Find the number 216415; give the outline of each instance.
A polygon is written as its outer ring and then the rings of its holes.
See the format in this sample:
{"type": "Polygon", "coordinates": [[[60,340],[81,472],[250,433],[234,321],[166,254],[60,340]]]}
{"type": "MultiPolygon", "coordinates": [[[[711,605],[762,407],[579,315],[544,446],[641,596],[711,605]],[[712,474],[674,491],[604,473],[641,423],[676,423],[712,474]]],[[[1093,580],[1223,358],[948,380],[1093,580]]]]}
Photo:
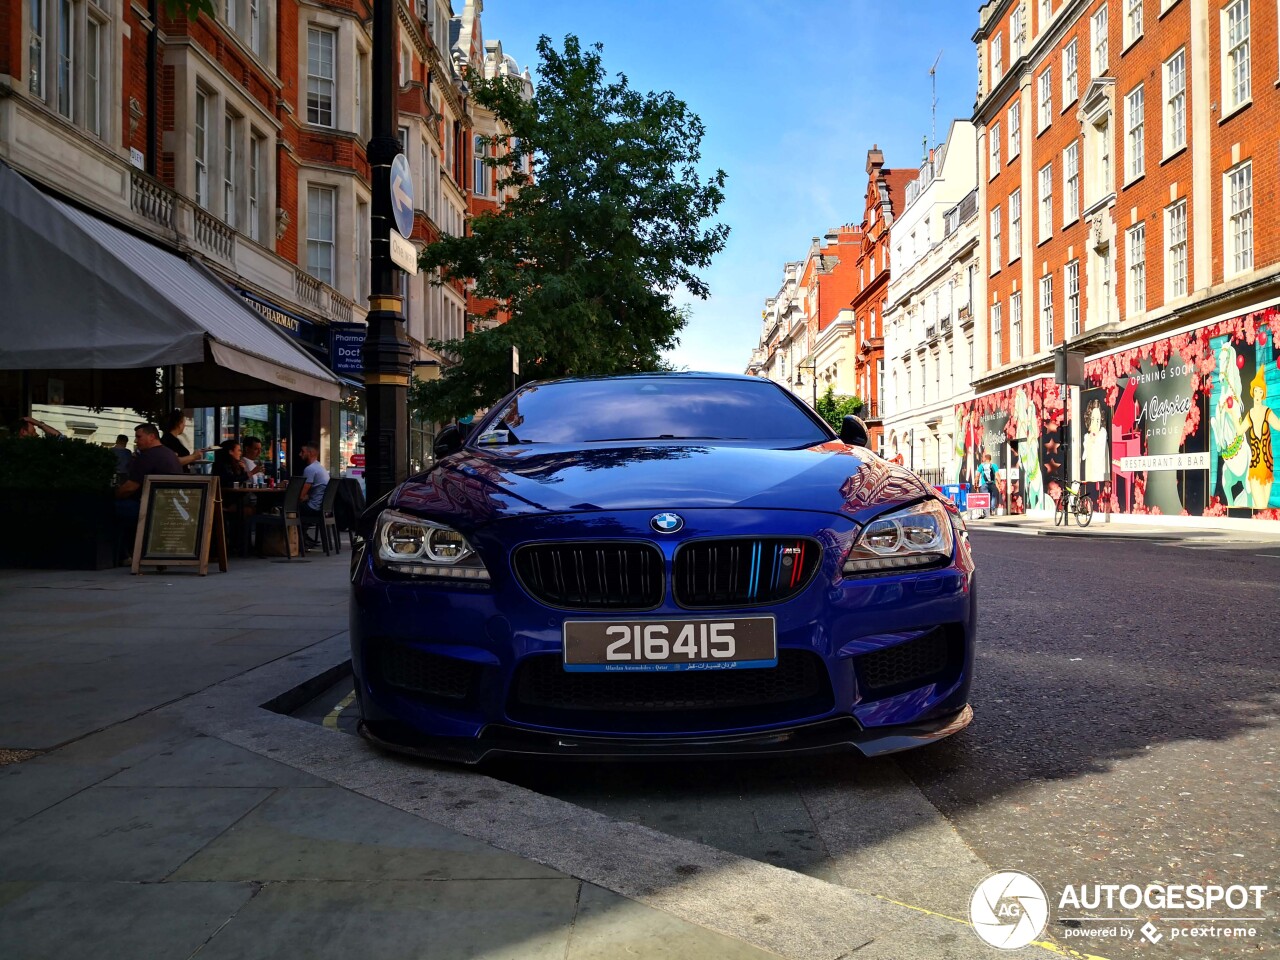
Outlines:
{"type": "Polygon", "coordinates": [[[605,632],[608,637],[613,638],[606,648],[606,660],[611,661],[644,661],[665,660],[682,657],[692,660],[731,659],[735,656],[736,648],[733,632],[734,624],[730,622],[685,623],[673,639],[671,630],[664,624],[638,624],[609,626],[605,632]]]}

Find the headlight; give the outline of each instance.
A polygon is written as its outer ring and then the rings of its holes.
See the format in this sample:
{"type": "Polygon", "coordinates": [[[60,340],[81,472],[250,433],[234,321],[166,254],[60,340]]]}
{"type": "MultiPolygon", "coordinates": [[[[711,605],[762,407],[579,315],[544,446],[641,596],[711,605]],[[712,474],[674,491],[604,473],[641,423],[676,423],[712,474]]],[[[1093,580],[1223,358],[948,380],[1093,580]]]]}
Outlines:
{"type": "Polygon", "coordinates": [[[450,527],[387,509],[379,516],[375,536],[376,551],[374,556],[378,566],[398,573],[424,577],[443,577],[486,582],[490,580],[489,572],[463,535],[450,527]]]}
{"type": "Polygon", "coordinates": [[[854,576],[928,566],[951,559],[953,547],[952,526],[946,510],[940,502],[930,500],[877,518],[868,524],[854,543],[843,565],[843,575],[854,576]]]}

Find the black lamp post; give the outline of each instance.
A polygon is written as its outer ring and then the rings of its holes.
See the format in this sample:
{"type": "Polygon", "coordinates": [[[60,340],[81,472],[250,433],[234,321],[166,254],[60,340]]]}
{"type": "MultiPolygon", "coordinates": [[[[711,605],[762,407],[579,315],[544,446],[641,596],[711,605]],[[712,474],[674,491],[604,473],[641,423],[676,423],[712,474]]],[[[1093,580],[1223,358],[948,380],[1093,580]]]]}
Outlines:
{"type": "Polygon", "coordinates": [[[388,493],[407,476],[408,430],[407,394],[412,351],[406,335],[400,284],[401,271],[391,260],[389,233],[394,227],[391,191],[391,164],[402,149],[396,134],[395,62],[397,20],[395,0],[374,0],[373,43],[372,136],[367,151],[372,181],[370,309],[362,352],[367,408],[366,460],[365,477],[367,499],[372,502],[388,493]]]}

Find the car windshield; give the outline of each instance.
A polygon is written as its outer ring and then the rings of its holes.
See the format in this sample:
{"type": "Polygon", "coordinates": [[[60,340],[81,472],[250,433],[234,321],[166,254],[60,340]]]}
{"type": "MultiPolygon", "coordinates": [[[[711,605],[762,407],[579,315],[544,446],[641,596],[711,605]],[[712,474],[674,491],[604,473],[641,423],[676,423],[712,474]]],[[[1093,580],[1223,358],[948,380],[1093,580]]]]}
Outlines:
{"type": "Polygon", "coordinates": [[[692,377],[625,377],[614,379],[567,381],[525,387],[503,407],[476,440],[479,445],[525,443],[573,444],[617,441],[678,440],[746,440],[793,447],[825,442],[831,438],[802,407],[770,382],[692,377]]]}

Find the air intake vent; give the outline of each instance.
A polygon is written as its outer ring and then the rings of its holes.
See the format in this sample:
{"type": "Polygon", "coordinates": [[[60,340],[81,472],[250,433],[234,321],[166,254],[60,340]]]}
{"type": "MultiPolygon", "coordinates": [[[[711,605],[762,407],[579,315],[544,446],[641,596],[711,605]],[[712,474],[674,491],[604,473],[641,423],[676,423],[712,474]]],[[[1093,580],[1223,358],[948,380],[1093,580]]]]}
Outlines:
{"type": "Polygon", "coordinates": [[[914,639],[857,657],[855,663],[861,686],[865,691],[878,697],[897,691],[916,688],[939,679],[954,667],[953,656],[960,648],[959,638],[952,640],[954,633],[951,627],[938,627],[914,639]]]}
{"type": "Polygon", "coordinates": [[[589,610],[649,610],[661,605],[665,591],[663,554],[653,545],[627,541],[610,542],[590,541],[529,545],[519,548],[514,555],[515,572],[524,589],[543,604],[562,609],[589,610]]]}
{"type": "Polygon", "coordinates": [[[820,564],[821,548],[817,541],[800,538],[728,538],[724,539],[692,541],[680,547],[675,557],[673,589],[677,603],[687,608],[711,609],[773,604],[791,599],[806,588],[820,564]]]}

